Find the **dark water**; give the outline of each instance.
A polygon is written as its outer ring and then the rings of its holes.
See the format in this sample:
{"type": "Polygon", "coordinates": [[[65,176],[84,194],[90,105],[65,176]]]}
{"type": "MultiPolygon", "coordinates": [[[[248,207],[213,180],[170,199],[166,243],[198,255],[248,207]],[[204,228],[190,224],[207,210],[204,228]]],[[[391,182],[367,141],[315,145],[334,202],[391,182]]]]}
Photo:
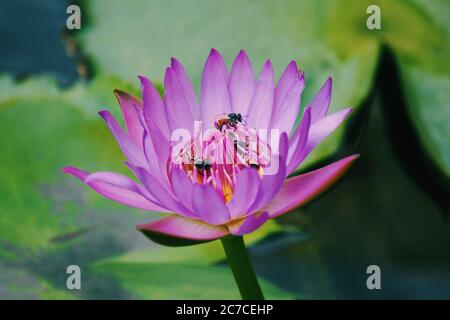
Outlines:
{"type": "Polygon", "coordinates": [[[9,73],[17,77],[21,77],[33,74],[53,74],[62,85],[67,85],[78,78],[75,60],[68,56],[61,36],[67,17],[66,11],[67,5],[66,1],[44,0],[35,1],[31,0],[2,0],[0,14],[0,73],[9,73]]]}

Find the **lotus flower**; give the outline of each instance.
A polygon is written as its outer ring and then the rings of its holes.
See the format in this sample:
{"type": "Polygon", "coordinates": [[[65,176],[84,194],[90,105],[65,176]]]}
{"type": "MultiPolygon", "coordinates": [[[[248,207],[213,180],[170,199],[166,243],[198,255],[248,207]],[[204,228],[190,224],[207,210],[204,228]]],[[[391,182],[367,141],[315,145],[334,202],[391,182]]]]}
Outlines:
{"type": "Polygon", "coordinates": [[[165,92],[162,99],[150,80],[143,76],[139,77],[142,88],[142,101],[122,91],[115,90],[122,111],[127,131],[123,130],[114,117],[105,109],[99,113],[115,137],[126,158],[125,162],[139,182],[114,172],[101,172],[91,173],[72,167],[65,167],[64,172],[75,176],[100,194],[125,205],[150,211],[168,213],[167,217],[137,227],[156,242],[160,236],[191,241],[209,241],[230,235],[242,235],[252,232],[263,225],[268,219],[275,218],[308,203],[338,180],[358,156],[353,155],[313,171],[290,177],[312,150],[344,120],[351,111],[351,107],[328,115],[331,94],[332,80],[328,78],[310,104],[305,107],[301,121],[296,128],[295,123],[300,110],[300,98],[305,85],[304,75],[293,60],[285,69],[275,86],[271,60],[265,62],[257,80],[246,52],[241,50],[234,61],[230,73],[218,51],[212,49],[204,67],[201,84],[201,98],[198,102],[191,82],[181,63],[173,57],[166,71],[164,81],[165,92]],[[272,140],[260,132],[278,132],[272,140]]]}

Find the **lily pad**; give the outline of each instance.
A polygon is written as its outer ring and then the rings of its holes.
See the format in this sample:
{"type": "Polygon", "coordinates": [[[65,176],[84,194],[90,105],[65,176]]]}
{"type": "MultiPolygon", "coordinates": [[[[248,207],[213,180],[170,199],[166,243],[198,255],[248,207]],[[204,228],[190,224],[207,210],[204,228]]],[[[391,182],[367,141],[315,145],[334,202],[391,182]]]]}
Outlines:
{"type": "MultiPolygon", "coordinates": [[[[233,278],[231,271],[228,267],[218,266],[204,266],[181,264],[126,263],[109,261],[95,266],[94,271],[100,274],[109,275],[120,282],[122,287],[129,292],[133,298],[142,299],[240,299],[239,292],[233,278]]],[[[294,299],[293,294],[278,288],[264,280],[260,280],[262,289],[268,299],[294,299]]]]}

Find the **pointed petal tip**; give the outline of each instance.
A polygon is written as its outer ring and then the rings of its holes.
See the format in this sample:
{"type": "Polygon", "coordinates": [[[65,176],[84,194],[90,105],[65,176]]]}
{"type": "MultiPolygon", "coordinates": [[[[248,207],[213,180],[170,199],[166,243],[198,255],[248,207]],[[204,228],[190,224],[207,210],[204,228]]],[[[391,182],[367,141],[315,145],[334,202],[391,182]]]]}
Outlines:
{"type": "Polygon", "coordinates": [[[266,59],[264,63],[264,68],[266,66],[272,68],[272,63],[271,59],[266,59]]]}
{"type": "Polygon", "coordinates": [[[238,59],[238,57],[240,58],[244,58],[248,59],[248,55],[246,51],[242,49],[238,52],[237,57],[238,59]]]}
{"type": "Polygon", "coordinates": [[[82,181],[89,175],[89,173],[85,171],[72,166],[65,166],[67,167],[63,167],[61,170],[63,173],[71,175],[77,178],[82,181]]]}
{"type": "Polygon", "coordinates": [[[208,54],[207,62],[210,61],[223,61],[223,63],[225,63],[222,56],[218,50],[214,48],[213,47],[210,51],[209,56],[208,54]]]}
{"type": "MultiPolygon", "coordinates": [[[[154,87],[154,86],[153,82],[146,76],[144,75],[138,75],[138,78],[140,82],[142,91],[143,91],[150,88],[148,87],[154,87]]],[[[143,95],[145,94],[143,93],[142,93],[143,95]]]]}
{"type": "Polygon", "coordinates": [[[295,60],[291,60],[293,61],[290,61],[286,68],[287,69],[292,69],[292,71],[294,71],[298,73],[299,73],[299,71],[297,63],[295,60]]]}
{"type": "Polygon", "coordinates": [[[246,51],[241,49],[236,56],[233,62],[233,67],[235,64],[239,64],[250,65],[251,67],[251,62],[246,51]]]}
{"type": "Polygon", "coordinates": [[[72,172],[77,168],[70,166],[66,166],[60,169],[62,173],[71,174],[72,174],[72,172]]]}
{"type": "Polygon", "coordinates": [[[116,88],[116,89],[113,90],[113,93],[117,96],[119,96],[125,94],[125,92],[121,90],[116,88]]]}
{"type": "Polygon", "coordinates": [[[139,231],[142,231],[144,228],[146,224],[137,224],[136,226],[135,224],[135,229],[139,231]]]}
{"type": "Polygon", "coordinates": [[[105,109],[101,110],[97,113],[105,120],[107,120],[107,119],[109,116],[109,111],[105,109]]]}
{"type": "Polygon", "coordinates": [[[175,57],[171,57],[170,60],[170,66],[172,67],[176,67],[182,65],[180,61],[176,58],[175,57]]]}
{"type": "Polygon", "coordinates": [[[141,83],[142,83],[146,81],[150,81],[151,80],[144,75],[139,75],[137,76],[141,83]]]}
{"type": "Polygon", "coordinates": [[[122,101],[122,99],[134,99],[138,100],[138,99],[129,93],[120,89],[117,88],[113,90],[114,95],[115,95],[119,102],[120,104],[122,101]]]}

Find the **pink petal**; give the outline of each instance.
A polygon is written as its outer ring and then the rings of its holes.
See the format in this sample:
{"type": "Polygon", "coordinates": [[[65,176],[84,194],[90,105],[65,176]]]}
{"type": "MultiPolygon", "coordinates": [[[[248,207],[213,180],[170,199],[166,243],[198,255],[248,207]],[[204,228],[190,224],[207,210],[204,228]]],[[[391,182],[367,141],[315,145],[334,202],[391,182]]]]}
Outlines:
{"type": "Polygon", "coordinates": [[[248,210],[255,200],[258,192],[261,180],[258,173],[256,169],[250,168],[246,168],[241,171],[238,175],[236,185],[231,199],[227,205],[230,212],[231,220],[247,214],[248,210]]]}
{"type": "Polygon", "coordinates": [[[272,159],[272,161],[278,161],[278,165],[279,165],[277,173],[272,175],[264,175],[261,181],[260,185],[256,199],[252,205],[248,210],[249,214],[259,211],[259,209],[263,207],[272,200],[281,187],[286,176],[286,164],[285,160],[287,156],[288,143],[287,138],[287,134],[283,133],[280,139],[279,155],[273,155],[276,160],[272,159]]]}
{"type": "MultiPolygon", "coordinates": [[[[163,103],[160,95],[150,80],[144,76],[139,76],[141,83],[143,106],[143,113],[145,121],[148,126],[153,126],[155,123],[159,128],[160,130],[168,141],[170,137],[169,129],[163,103]]],[[[139,143],[143,142],[141,139],[139,143]]]]}
{"type": "Polygon", "coordinates": [[[280,77],[275,91],[274,106],[279,107],[284,99],[287,93],[290,89],[296,80],[299,80],[301,75],[298,69],[297,65],[295,61],[291,61],[287,66],[280,77]]]}
{"type": "Polygon", "coordinates": [[[201,87],[201,112],[204,129],[212,126],[217,116],[231,112],[231,106],[229,94],[227,86],[228,82],[228,72],[225,63],[217,50],[212,49],[210,54],[206,61],[202,76],[201,87]]]}
{"type": "Polygon", "coordinates": [[[200,120],[200,111],[197,102],[194,88],[182,64],[175,58],[171,58],[171,66],[181,85],[185,99],[190,108],[192,114],[195,120],[200,120]]]}
{"type": "Polygon", "coordinates": [[[111,132],[112,132],[125,156],[130,162],[137,166],[140,166],[146,168],[147,164],[144,154],[141,149],[123,130],[114,117],[106,110],[103,110],[98,113],[106,122],[111,132]]]}
{"type": "Polygon", "coordinates": [[[164,212],[169,212],[168,210],[150,201],[142,195],[143,188],[132,180],[124,176],[114,173],[104,172],[91,174],[85,171],[72,167],[65,167],[62,171],[75,177],[84,182],[100,194],[108,198],[128,206],[151,211],[164,212]]]}
{"type": "Polygon", "coordinates": [[[171,172],[171,184],[173,192],[179,201],[185,206],[192,211],[192,194],[194,185],[183,170],[177,168],[173,168],[171,172]]]}
{"type": "Polygon", "coordinates": [[[142,231],[158,233],[180,238],[195,240],[213,240],[230,234],[225,226],[217,226],[208,224],[198,220],[189,219],[174,215],[157,221],[146,224],[138,225],[136,228],[142,231]]]}
{"type": "Polygon", "coordinates": [[[328,77],[324,83],[319,91],[308,106],[311,107],[311,122],[314,123],[327,115],[331,99],[332,83],[332,78],[328,77]]]}
{"type": "MultiPolygon", "coordinates": [[[[167,174],[167,164],[170,152],[169,147],[166,142],[159,142],[154,143],[147,133],[147,131],[144,131],[143,143],[145,156],[147,160],[148,166],[148,171],[152,176],[158,180],[160,184],[166,188],[169,192],[169,180],[167,174]]],[[[159,131],[153,133],[157,134],[159,131]]],[[[159,138],[163,139],[162,137],[159,138]]]]}
{"type": "Polygon", "coordinates": [[[121,108],[127,129],[129,137],[133,140],[135,144],[139,146],[142,140],[143,131],[144,129],[141,124],[136,113],[136,109],[142,112],[142,104],[138,99],[131,95],[125,92],[116,89],[114,92],[117,98],[121,108]]]}
{"type": "Polygon", "coordinates": [[[190,102],[186,97],[185,92],[186,88],[184,87],[185,83],[181,82],[174,68],[171,67],[167,68],[164,81],[165,85],[164,101],[168,124],[171,133],[178,129],[185,128],[191,133],[193,132],[194,122],[194,116],[192,113],[192,107],[190,106],[190,102]]]}
{"type": "Polygon", "coordinates": [[[286,171],[288,175],[297,168],[306,155],[305,155],[304,151],[308,140],[309,132],[311,124],[311,109],[307,108],[303,116],[302,120],[293,137],[292,136],[292,140],[296,141],[295,145],[290,146],[289,150],[287,163],[288,163],[286,171]]]}
{"type": "Polygon", "coordinates": [[[233,112],[242,114],[243,115],[248,115],[248,112],[255,88],[255,82],[252,65],[245,51],[241,50],[237,56],[233,63],[228,84],[232,108],[233,112]]]}
{"type": "Polygon", "coordinates": [[[240,236],[254,231],[263,225],[270,217],[267,212],[258,213],[253,215],[248,216],[241,220],[233,222],[227,225],[229,230],[231,234],[240,236]]]}
{"type": "Polygon", "coordinates": [[[168,192],[169,188],[161,183],[146,170],[142,168],[138,167],[134,169],[140,180],[146,188],[149,193],[163,206],[176,213],[183,216],[191,218],[195,218],[195,215],[191,211],[181,204],[179,202],[172,193],[168,192]]]}
{"type": "Polygon", "coordinates": [[[149,164],[153,163],[154,170],[160,171],[160,175],[165,177],[168,181],[167,174],[167,164],[170,159],[171,155],[171,147],[170,142],[160,129],[153,118],[147,118],[146,130],[144,130],[143,140],[141,143],[143,147],[146,159],[149,164]]]}
{"type": "Polygon", "coordinates": [[[263,67],[256,85],[255,92],[254,96],[253,96],[249,111],[248,124],[249,122],[250,127],[258,129],[268,129],[271,119],[274,100],[274,90],[273,69],[270,60],[267,60],[263,67]]]}
{"type": "Polygon", "coordinates": [[[319,120],[311,125],[310,130],[308,136],[308,140],[300,158],[298,162],[294,166],[293,171],[319,143],[330,134],[343,122],[353,109],[351,108],[347,108],[329,115],[319,120]]]}
{"type": "Polygon", "coordinates": [[[193,210],[198,217],[207,223],[215,225],[219,225],[225,223],[230,220],[230,215],[228,209],[225,204],[222,198],[218,195],[216,191],[211,185],[207,184],[203,185],[195,184],[193,189],[192,196],[192,206],[193,210]]]}
{"type": "Polygon", "coordinates": [[[276,217],[282,214],[293,210],[304,205],[312,200],[322,193],[341,178],[351,165],[360,155],[353,155],[316,170],[287,179],[278,193],[269,204],[262,209],[263,210],[269,213],[271,218],[276,217]]]}
{"type": "Polygon", "coordinates": [[[293,60],[288,66],[282,75],[278,84],[275,90],[274,107],[273,116],[271,120],[271,128],[277,128],[289,134],[294,126],[300,107],[301,94],[304,88],[305,84],[303,73],[300,73],[297,68],[296,64],[293,60]]]}

